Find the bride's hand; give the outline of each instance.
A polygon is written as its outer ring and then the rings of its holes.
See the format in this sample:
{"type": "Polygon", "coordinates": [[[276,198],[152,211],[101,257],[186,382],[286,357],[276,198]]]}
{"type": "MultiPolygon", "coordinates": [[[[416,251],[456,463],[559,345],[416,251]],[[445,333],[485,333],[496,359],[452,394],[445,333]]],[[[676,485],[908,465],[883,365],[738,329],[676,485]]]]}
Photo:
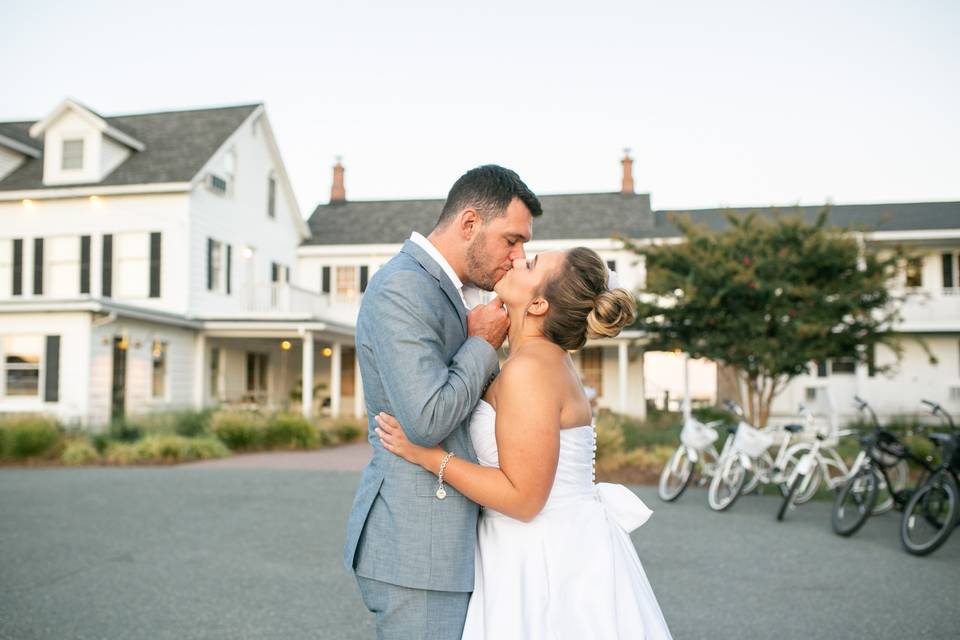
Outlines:
{"type": "Polygon", "coordinates": [[[411,463],[421,465],[424,461],[424,454],[430,450],[412,443],[407,438],[399,422],[392,416],[382,412],[374,417],[378,425],[375,431],[385,449],[411,463]]]}

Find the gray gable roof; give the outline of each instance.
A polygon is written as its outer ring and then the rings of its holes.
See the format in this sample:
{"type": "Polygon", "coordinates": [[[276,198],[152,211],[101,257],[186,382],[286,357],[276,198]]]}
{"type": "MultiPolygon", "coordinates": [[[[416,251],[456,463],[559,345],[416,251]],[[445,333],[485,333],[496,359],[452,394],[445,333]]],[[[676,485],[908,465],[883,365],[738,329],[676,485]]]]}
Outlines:
{"type": "MultiPolygon", "coordinates": [[[[544,213],[534,221],[534,240],[595,239],[623,236],[636,239],[679,236],[680,232],[670,220],[671,214],[687,214],[694,221],[715,230],[727,228],[726,211],[741,215],[755,212],[764,217],[779,215],[799,215],[812,222],[823,207],[817,206],[773,208],[774,207],[663,211],[651,212],[649,194],[598,193],[594,194],[553,195],[540,196],[544,213]]],[[[332,203],[317,206],[308,222],[313,236],[303,244],[314,245],[401,244],[412,231],[430,232],[445,201],[438,199],[427,200],[367,201],[332,203]]],[[[854,205],[836,205],[831,207],[828,224],[840,228],[853,227],[879,231],[903,230],[960,229],[960,202],[915,203],[854,205]]]]}
{"type": "MultiPolygon", "coordinates": [[[[109,124],[143,143],[145,147],[144,151],[135,152],[97,185],[110,186],[190,181],[213,154],[260,104],[217,108],[104,117],[109,124]]],[[[70,185],[45,186],[42,182],[43,157],[36,159],[28,158],[19,168],[0,181],[0,191],[53,188],[60,188],[70,185]]],[[[29,137],[28,131],[34,122],[0,122],[0,131],[12,138],[42,150],[40,142],[29,137]]]]}
{"type": "MultiPolygon", "coordinates": [[[[323,245],[360,244],[401,244],[413,230],[425,234],[432,229],[442,209],[444,199],[425,200],[371,201],[344,202],[318,205],[308,221],[312,236],[305,244],[323,245]]],[[[534,220],[534,239],[541,240],[580,238],[609,238],[615,229],[632,237],[637,237],[653,230],[654,220],[650,207],[649,194],[600,193],[540,196],[544,214],[534,220]]]]}

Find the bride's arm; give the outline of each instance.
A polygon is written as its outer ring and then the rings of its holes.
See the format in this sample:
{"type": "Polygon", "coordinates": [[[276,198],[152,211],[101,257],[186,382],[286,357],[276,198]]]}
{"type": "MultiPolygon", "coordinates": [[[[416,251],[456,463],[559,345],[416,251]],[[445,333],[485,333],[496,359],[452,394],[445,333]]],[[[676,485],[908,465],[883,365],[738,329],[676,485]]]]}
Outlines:
{"type": "MultiPolygon", "coordinates": [[[[469,499],[519,520],[528,521],[537,515],[545,504],[554,480],[559,452],[559,402],[551,385],[538,363],[518,360],[505,367],[498,382],[496,431],[500,468],[488,468],[452,456],[444,471],[444,480],[469,499]]],[[[395,418],[377,415],[378,433],[386,449],[436,474],[446,453],[442,449],[420,447],[409,442],[395,418]]]]}

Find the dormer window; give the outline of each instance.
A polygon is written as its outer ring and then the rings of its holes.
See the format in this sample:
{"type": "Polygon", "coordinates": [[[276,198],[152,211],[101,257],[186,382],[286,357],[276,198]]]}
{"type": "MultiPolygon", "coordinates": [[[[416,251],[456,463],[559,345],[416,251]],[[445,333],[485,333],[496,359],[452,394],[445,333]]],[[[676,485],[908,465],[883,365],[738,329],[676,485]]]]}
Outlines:
{"type": "Polygon", "coordinates": [[[65,139],[62,143],[62,156],[61,169],[66,170],[81,170],[83,165],[84,139],[65,139]]]}

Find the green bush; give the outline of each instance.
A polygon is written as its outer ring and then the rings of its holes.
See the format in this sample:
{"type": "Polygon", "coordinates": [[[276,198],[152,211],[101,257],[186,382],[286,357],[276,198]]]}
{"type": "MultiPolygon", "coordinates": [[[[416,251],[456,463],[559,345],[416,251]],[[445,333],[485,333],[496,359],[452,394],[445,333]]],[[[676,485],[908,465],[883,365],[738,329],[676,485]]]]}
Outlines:
{"type": "Polygon", "coordinates": [[[75,466],[91,464],[99,462],[100,456],[96,448],[86,439],[74,439],[68,441],[61,456],[61,461],[64,465],[75,466]]]}
{"type": "Polygon", "coordinates": [[[180,411],[175,414],[175,434],[188,437],[197,437],[207,432],[209,427],[212,411],[208,409],[199,411],[189,410],[180,411]]]}
{"type": "Polygon", "coordinates": [[[676,446],[682,424],[682,416],[678,413],[658,412],[648,415],[647,420],[643,421],[633,417],[614,413],[606,412],[597,417],[596,423],[598,428],[618,430],[623,436],[622,449],[628,451],[642,447],[663,446],[676,446]]]}
{"type": "Polygon", "coordinates": [[[343,423],[334,427],[333,432],[335,438],[335,442],[344,443],[358,439],[363,432],[358,425],[349,423],[343,423]]]}
{"type": "Polygon", "coordinates": [[[258,413],[246,411],[220,411],[213,414],[210,419],[210,431],[230,449],[234,451],[239,451],[255,449],[261,446],[266,424],[265,417],[258,413]]]}
{"type": "Polygon", "coordinates": [[[124,465],[135,464],[141,461],[135,444],[124,442],[110,442],[106,447],[103,456],[103,461],[109,464],[124,465]]]}
{"type": "Polygon", "coordinates": [[[302,415],[289,413],[282,413],[271,416],[263,433],[262,443],[267,449],[278,448],[307,449],[316,448],[320,443],[320,437],[317,429],[302,415]]]}
{"type": "Polygon", "coordinates": [[[61,435],[56,421],[52,417],[36,414],[23,414],[0,418],[0,458],[19,460],[43,455],[49,453],[58,445],[61,435]]]}
{"type": "Polygon", "coordinates": [[[227,456],[229,452],[221,442],[212,438],[186,438],[182,436],[157,434],[148,436],[133,445],[137,459],[147,463],[179,463],[202,459],[219,458],[227,456]]]}

